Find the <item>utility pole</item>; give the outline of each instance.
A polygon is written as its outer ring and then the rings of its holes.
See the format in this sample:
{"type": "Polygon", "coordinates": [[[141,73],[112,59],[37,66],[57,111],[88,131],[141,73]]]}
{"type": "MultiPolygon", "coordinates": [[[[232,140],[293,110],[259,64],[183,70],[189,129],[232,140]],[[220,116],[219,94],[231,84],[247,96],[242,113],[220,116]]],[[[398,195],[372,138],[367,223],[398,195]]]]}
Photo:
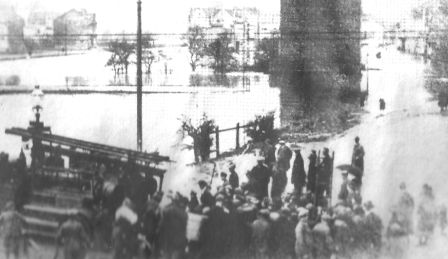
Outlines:
{"type": "Polygon", "coordinates": [[[65,54],[67,57],[67,46],[68,30],[67,25],[67,21],[66,19],[64,24],[65,26],[65,35],[64,39],[65,37],[64,44],[65,54]]]}
{"type": "Polygon", "coordinates": [[[369,53],[367,53],[366,66],[366,77],[367,83],[366,81],[367,94],[369,94],[369,67],[368,63],[369,59],[369,53]]]}
{"type": "Polygon", "coordinates": [[[138,0],[137,3],[138,9],[137,7],[138,16],[137,39],[137,150],[142,152],[142,39],[141,16],[141,0],[138,0]]]}
{"type": "Polygon", "coordinates": [[[246,38],[246,23],[244,20],[243,25],[243,37],[242,41],[243,55],[242,63],[243,75],[242,81],[243,87],[243,91],[246,90],[245,72],[245,68],[246,54],[246,43],[247,45],[246,38]]]}

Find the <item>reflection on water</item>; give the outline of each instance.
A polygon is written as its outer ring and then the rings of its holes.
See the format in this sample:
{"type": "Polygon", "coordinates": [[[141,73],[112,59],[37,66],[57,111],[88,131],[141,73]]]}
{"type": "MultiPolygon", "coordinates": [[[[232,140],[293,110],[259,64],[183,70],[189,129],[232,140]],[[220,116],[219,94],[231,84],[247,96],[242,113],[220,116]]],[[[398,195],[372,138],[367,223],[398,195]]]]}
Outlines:
{"type": "MultiPolygon", "coordinates": [[[[197,93],[173,94],[144,94],[143,99],[143,136],[144,150],[151,151],[157,150],[162,154],[170,155],[178,149],[179,139],[177,132],[180,126],[179,118],[184,114],[197,121],[205,111],[211,119],[212,117],[221,128],[234,127],[237,122],[244,124],[253,119],[255,115],[275,111],[278,118],[279,110],[279,88],[261,87],[254,87],[249,91],[234,91],[227,89],[218,92],[202,91],[197,93]]],[[[46,94],[41,105],[44,107],[42,118],[46,125],[51,126],[53,133],[127,148],[136,148],[136,96],[132,94],[113,95],[109,94],[92,94],[70,95],[62,94],[50,95],[46,94]]],[[[5,129],[11,127],[28,127],[28,121],[34,117],[31,108],[34,98],[28,94],[21,94],[17,95],[0,95],[0,149],[9,152],[13,158],[20,150],[20,138],[4,134],[5,129]]],[[[234,131],[221,135],[221,150],[227,150],[235,145],[234,131]]]]}
{"type": "MultiPolygon", "coordinates": [[[[130,63],[127,74],[123,73],[115,74],[111,68],[105,65],[110,56],[109,52],[99,49],[95,49],[83,54],[64,56],[0,61],[0,85],[19,85],[23,87],[31,87],[37,84],[41,85],[45,89],[53,89],[57,87],[88,86],[115,86],[136,85],[136,64],[130,63]]],[[[261,77],[254,73],[245,73],[241,72],[229,73],[225,76],[214,74],[211,70],[203,69],[198,73],[192,73],[189,67],[188,52],[187,48],[178,48],[176,54],[175,59],[163,60],[153,63],[151,67],[151,74],[143,73],[143,83],[147,86],[212,86],[217,85],[234,87],[244,85],[248,85],[257,84],[261,77]],[[243,73],[245,78],[243,83],[243,73]]]]}

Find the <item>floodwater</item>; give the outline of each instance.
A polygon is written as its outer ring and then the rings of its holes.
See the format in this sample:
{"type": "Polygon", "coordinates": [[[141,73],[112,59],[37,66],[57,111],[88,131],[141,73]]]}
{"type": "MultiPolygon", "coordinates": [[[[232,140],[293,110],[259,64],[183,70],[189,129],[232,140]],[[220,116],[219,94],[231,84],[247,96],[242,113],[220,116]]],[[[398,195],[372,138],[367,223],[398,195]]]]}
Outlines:
{"type": "MultiPolygon", "coordinates": [[[[31,109],[35,103],[40,103],[43,108],[42,119],[46,125],[51,126],[52,133],[127,148],[136,148],[136,94],[111,94],[111,90],[130,92],[136,89],[128,85],[135,83],[135,64],[129,67],[129,84],[119,86],[110,84],[118,83],[110,67],[105,66],[110,54],[102,49],[93,49],[81,55],[74,55],[5,61],[0,62],[0,79],[15,76],[20,77],[20,84],[16,86],[0,86],[2,90],[18,89],[30,92],[26,94],[8,95],[0,95],[0,151],[9,152],[13,158],[20,150],[20,139],[13,136],[5,136],[4,129],[11,127],[26,127],[33,116],[31,109]],[[42,90],[65,90],[104,91],[104,93],[80,94],[47,94],[40,101],[30,95],[35,84],[40,84],[42,90]],[[73,83],[88,84],[85,86],[73,86],[73,83]]],[[[190,71],[187,48],[174,48],[160,49],[168,57],[155,60],[152,69],[151,80],[145,78],[143,102],[143,149],[149,152],[158,150],[161,154],[173,156],[180,148],[182,141],[178,133],[181,124],[179,119],[184,115],[197,122],[204,113],[222,129],[233,127],[238,123],[244,125],[258,115],[274,111],[279,118],[280,107],[279,89],[269,87],[269,76],[258,73],[245,73],[251,83],[242,85],[242,73],[232,73],[228,78],[233,81],[232,87],[215,86],[209,85],[205,87],[190,87],[190,71]]],[[[220,134],[220,150],[225,151],[235,147],[235,130],[220,134]]],[[[205,78],[213,76],[206,71],[200,71],[205,78]]],[[[244,143],[244,133],[239,142],[244,143]]]]}
{"type": "MultiPolygon", "coordinates": [[[[29,94],[0,95],[0,150],[9,152],[13,158],[20,150],[20,138],[4,134],[4,129],[12,127],[27,127],[29,120],[33,119],[32,105],[39,101],[43,107],[42,118],[43,122],[50,127],[54,134],[128,148],[136,148],[136,94],[94,94],[61,94],[45,95],[40,101],[29,94]]],[[[257,115],[273,111],[278,115],[280,109],[279,104],[279,89],[266,87],[253,88],[247,91],[240,91],[227,89],[204,91],[193,93],[156,93],[143,95],[143,150],[149,151],[158,151],[164,155],[171,155],[182,146],[177,145],[182,142],[178,133],[181,123],[179,119],[184,115],[191,118],[193,122],[198,121],[204,113],[210,118],[214,119],[216,123],[221,129],[233,127],[238,123],[245,125],[257,115]]],[[[235,146],[235,131],[230,131],[220,136],[221,151],[229,150],[235,146]]],[[[242,135],[241,144],[245,140],[242,135]]]]}

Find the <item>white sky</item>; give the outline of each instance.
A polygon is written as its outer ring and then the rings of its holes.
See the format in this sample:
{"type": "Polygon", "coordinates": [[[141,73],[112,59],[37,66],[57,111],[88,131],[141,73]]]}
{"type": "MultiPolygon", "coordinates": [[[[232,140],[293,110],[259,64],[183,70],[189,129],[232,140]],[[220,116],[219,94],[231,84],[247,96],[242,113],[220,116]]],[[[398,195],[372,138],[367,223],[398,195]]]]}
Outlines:
{"type": "MultiPolygon", "coordinates": [[[[52,11],[63,12],[73,8],[84,8],[97,14],[98,30],[100,32],[108,31],[113,32],[133,32],[136,27],[136,0],[0,0],[16,7],[20,14],[26,18],[29,10],[38,8],[52,11]]],[[[189,8],[193,6],[212,6],[221,4],[225,7],[242,6],[257,7],[263,10],[270,10],[279,12],[280,6],[280,0],[142,0],[143,16],[143,30],[155,32],[184,32],[186,29],[186,24],[189,8]]],[[[398,20],[405,16],[407,16],[414,5],[421,0],[363,0],[363,8],[364,12],[384,20],[398,20]]]]}

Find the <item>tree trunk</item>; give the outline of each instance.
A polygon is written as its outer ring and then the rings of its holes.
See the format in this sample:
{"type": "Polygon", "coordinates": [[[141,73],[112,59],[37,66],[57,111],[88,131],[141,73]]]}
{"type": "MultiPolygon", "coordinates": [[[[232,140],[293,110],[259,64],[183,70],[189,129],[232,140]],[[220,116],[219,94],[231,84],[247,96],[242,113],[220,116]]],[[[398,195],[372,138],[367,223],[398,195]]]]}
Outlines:
{"type": "Polygon", "coordinates": [[[198,163],[199,163],[200,149],[198,143],[198,141],[195,137],[193,140],[193,147],[195,162],[198,163]]]}

